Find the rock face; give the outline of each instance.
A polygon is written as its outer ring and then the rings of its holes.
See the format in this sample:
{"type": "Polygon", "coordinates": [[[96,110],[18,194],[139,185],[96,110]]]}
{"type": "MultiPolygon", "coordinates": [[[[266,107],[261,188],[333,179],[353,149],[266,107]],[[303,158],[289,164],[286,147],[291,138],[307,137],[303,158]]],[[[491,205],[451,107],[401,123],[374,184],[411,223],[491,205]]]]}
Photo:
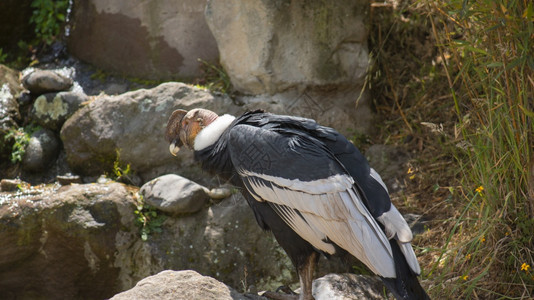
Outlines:
{"type": "Polygon", "coordinates": [[[88,1],[75,1],[72,16],[73,28],[68,41],[68,45],[71,53],[81,59],[101,68],[136,77],[136,78],[163,79],[195,77],[201,75],[199,58],[212,62],[217,60],[218,55],[216,43],[204,19],[204,13],[205,1],[189,0],[153,1],[131,0],[108,1],[104,0],[90,0],[88,1]]]}
{"type": "Polygon", "coordinates": [[[239,98],[246,106],[265,109],[274,113],[296,115],[314,119],[323,125],[334,127],[339,131],[346,134],[355,130],[369,134],[371,127],[372,114],[367,93],[362,91],[369,62],[367,46],[367,33],[366,24],[368,0],[348,1],[263,1],[209,0],[206,10],[206,19],[217,41],[222,64],[228,74],[235,89],[249,96],[239,98]]]}
{"type": "Polygon", "coordinates": [[[103,96],[96,99],[77,111],[62,127],[61,136],[71,169],[78,174],[87,175],[98,175],[110,170],[117,159],[117,150],[120,155],[120,163],[125,166],[129,163],[132,170],[142,177],[143,183],[163,174],[173,173],[178,170],[182,174],[197,181],[207,178],[193,162],[192,153],[186,150],[176,159],[169,153],[168,144],[163,136],[168,118],[174,109],[181,108],[188,110],[197,107],[202,107],[222,113],[240,114],[244,109],[234,105],[227,96],[214,95],[204,90],[180,83],[165,83],[157,87],[149,90],[143,89],[115,96],[103,96]]]}
{"type": "Polygon", "coordinates": [[[207,194],[207,188],[185,178],[174,174],[170,174],[161,176],[148,182],[141,187],[140,192],[143,196],[146,203],[164,212],[175,215],[182,214],[193,213],[198,211],[207,204],[209,198],[207,194]]]}
{"type": "MultiPolygon", "coordinates": [[[[251,299],[240,294],[230,287],[210,277],[201,275],[195,271],[187,270],[185,271],[164,271],[152,276],[146,278],[137,283],[135,287],[112,297],[111,300],[126,300],[135,299],[140,300],[144,299],[149,300],[155,299],[166,300],[188,300],[192,299],[215,300],[249,300],[251,299]]],[[[254,299],[267,299],[257,297],[254,299]]]]}
{"type": "Polygon", "coordinates": [[[367,34],[365,23],[368,1],[364,0],[356,1],[263,1],[209,0],[206,10],[206,19],[217,41],[222,63],[229,75],[236,89],[249,94],[277,93],[292,87],[340,85],[347,86],[361,83],[365,75],[368,64],[368,54],[366,42],[367,34]]]}
{"type": "Polygon", "coordinates": [[[6,299],[57,299],[58,297],[72,299],[101,299],[109,297],[126,288],[119,279],[121,269],[114,266],[116,253],[121,246],[129,245],[137,234],[133,221],[132,211],[135,207],[132,196],[124,186],[117,184],[103,185],[94,184],[69,186],[60,188],[52,187],[28,190],[17,197],[2,194],[0,198],[0,239],[2,243],[0,250],[0,295],[6,299]]]}

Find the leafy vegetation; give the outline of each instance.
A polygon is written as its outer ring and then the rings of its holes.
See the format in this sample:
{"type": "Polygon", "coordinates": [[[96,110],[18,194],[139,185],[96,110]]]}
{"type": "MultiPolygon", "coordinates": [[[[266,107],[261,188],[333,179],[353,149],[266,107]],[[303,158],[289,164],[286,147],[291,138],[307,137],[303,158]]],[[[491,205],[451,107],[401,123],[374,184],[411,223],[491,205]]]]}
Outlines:
{"type": "Polygon", "coordinates": [[[534,239],[532,235],[534,224],[534,14],[532,1],[518,0],[446,1],[400,1],[372,4],[370,41],[374,63],[367,80],[379,114],[384,118],[380,141],[404,148],[415,155],[406,167],[405,190],[392,195],[394,202],[432,217],[425,232],[415,238],[414,245],[425,245],[416,249],[424,270],[423,276],[432,297],[438,299],[531,299],[534,295],[534,239]]]}
{"type": "Polygon", "coordinates": [[[232,87],[230,78],[222,66],[213,64],[201,59],[197,59],[202,63],[202,71],[203,75],[202,78],[196,80],[195,84],[201,87],[205,87],[211,91],[226,93],[230,93],[232,91],[232,87]]]}
{"type": "Polygon", "coordinates": [[[143,197],[139,196],[140,200],[136,210],[134,212],[136,216],[135,223],[140,229],[140,236],[143,241],[147,241],[150,234],[154,233],[158,233],[162,232],[161,226],[166,219],[165,215],[159,213],[156,209],[149,205],[145,203],[143,197]]]}
{"type": "Polygon", "coordinates": [[[29,22],[35,25],[35,32],[38,38],[48,44],[52,43],[60,33],[66,20],[66,15],[69,2],[68,0],[32,0],[31,6],[34,10],[29,22]]]}
{"type": "Polygon", "coordinates": [[[8,132],[4,137],[5,141],[13,140],[13,144],[10,159],[12,163],[21,162],[26,150],[26,146],[29,144],[30,138],[32,133],[41,128],[30,125],[26,127],[11,128],[8,132]]]}

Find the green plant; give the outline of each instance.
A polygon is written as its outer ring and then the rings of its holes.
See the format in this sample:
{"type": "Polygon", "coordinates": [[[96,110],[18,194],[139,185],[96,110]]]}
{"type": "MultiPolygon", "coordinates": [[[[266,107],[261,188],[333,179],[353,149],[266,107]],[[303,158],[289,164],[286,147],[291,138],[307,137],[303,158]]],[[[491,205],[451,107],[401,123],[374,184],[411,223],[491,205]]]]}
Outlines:
{"type": "Polygon", "coordinates": [[[204,86],[211,91],[215,91],[224,93],[228,93],[231,91],[232,87],[230,78],[223,68],[222,66],[213,64],[208,62],[201,59],[197,60],[202,63],[202,70],[205,76],[201,79],[197,80],[197,85],[204,86]]]}
{"type": "Polygon", "coordinates": [[[457,130],[464,146],[456,155],[463,177],[462,184],[465,203],[462,214],[457,218],[453,230],[464,240],[448,243],[435,267],[443,264],[449,267],[442,270],[445,277],[460,276],[458,283],[450,292],[461,298],[494,298],[533,297],[534,277],[527,274],[526,266],[534,263],[534,239],[532,235],[534,212],[534,40],[534,3],[524,0],[494,0],[472,1],[455,0],[451,1],[438,1],[436,8],[448,18],[449,22],[442,24],[432,23],[434,35],[439,45],[458,119],[457,130]]]}
{"type": "Polygon", "coordinates": [[[2,64],[6,61],[7,57],[7,53],[3,53],[3,50],[4,49],[0,48],[0,64],[2,64]]]}
{"type": "Polygon", "coordinates": [[[125,166],[123,162],[121,162],[121,157],[120,150],[116,148],[116,157],[114,161],[113,162],[113,167],[111,171],[112,172],[108,177],[116,181],[135,185],[135,181],[133,176],[134,174],[132,170],[131,171],[131,166],[128,162],[125,166]]]}
{"type": "Polygon", "coordinates": [[[35,25],[36,36],[47,44],[51,44],[61,31],[64,21],[65,23],[67,9],[69,4],[69,0],[33,0],[31,4],[33,11],[32,15],[30,18],[30,23],[35,25]]]}
{"type": "Polygon", "coordinates": [[[13,140],[13,143],[10,160],[13,163],[21,162],[24,155],[32,133],[38,130],[41,127],[31,126],[15,128],[11,128],[4,137],[4,141],[13,140]]]}
{"type": "Polygon", "coordinates": [[[158,233],[162,232],[161,226],[166,219],[166,216],[158,213],[158,211],[153,207],[145,203],[145,202],[142,196],[139,196],[139,202],[137,208],[134,212],[136,217],[135,219],[135,223],[140,229],[140,236],[143,241],[147,241],[149,235],[153,233],[158,233]]]}

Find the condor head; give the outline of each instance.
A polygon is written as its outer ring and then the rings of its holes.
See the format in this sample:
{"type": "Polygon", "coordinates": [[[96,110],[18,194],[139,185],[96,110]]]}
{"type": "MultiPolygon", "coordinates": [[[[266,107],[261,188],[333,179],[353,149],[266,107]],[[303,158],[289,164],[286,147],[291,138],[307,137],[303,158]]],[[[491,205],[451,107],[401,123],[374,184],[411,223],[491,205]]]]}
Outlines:
{"type": "Polygon", "coordinates": [[[217,114],[209,110],[203,109],[195,109],[188,111],[178,109],[173,112],[168,121],[166,129],[166,139],[170,144],[169,149],[172,155],[176,156],[180,149],[184,145],[190,149],[193,149],[196,135],[204,128],[218,118],[217,114]]]}

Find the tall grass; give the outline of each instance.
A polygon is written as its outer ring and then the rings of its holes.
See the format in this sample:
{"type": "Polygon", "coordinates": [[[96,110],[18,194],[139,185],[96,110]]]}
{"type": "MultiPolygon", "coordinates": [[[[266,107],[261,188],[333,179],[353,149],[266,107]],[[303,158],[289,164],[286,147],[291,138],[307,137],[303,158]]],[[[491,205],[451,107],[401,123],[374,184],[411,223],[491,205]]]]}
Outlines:
{"type": "Polygon", "coordinates": [[[429,11],[440,11],[447,21],[442,23],[432,22],[434,36],[438,42],[458,118],[456,132],[461,148],[456,156],[463,174],[462,185],[465,206],[456,221],[453,233],[462,238],[450,242],[436,265],[446,266],[442,270],[442,286],[454,281],[453,288],[448,290],[449,296],[468,298],[531,299],[534,295],[534,90],[534,3],[529,0],[483,0],[473,1],[463,0],[439,1],[428,2],[429,11]]]}

